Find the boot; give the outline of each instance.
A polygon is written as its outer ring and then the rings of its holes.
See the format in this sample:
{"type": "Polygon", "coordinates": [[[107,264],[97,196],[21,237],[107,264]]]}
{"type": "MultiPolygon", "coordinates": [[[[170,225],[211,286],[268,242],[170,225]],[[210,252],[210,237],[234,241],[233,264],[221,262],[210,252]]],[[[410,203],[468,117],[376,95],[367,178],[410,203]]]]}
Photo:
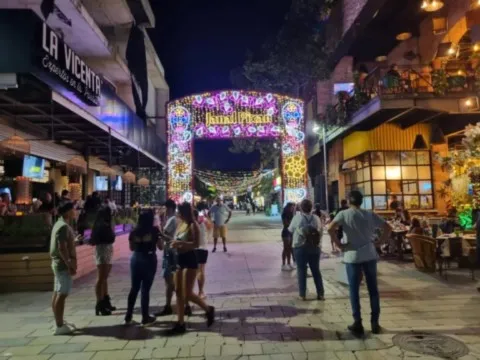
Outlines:
{"type": "Polygon", "coordinates": [[[103,300],[96,303],[95,312],[96,316],[102,315],[103,316],[107,316],[111,315],[111,311],[110,309],[106,307],[106,303],[105,300],[103,300]]]}
{"type": "Polygon", "coordinates": [[[105,307],[111,311],[115,311],[116,310],[116,306],[115,308],[111,303],[111,299],[109,295],[106,295],[104,299],[105,305],[105,307]]]}
{"type": "Polygon", "coordinates": [[[364,329],[362,323],[357,321],[352,324],[353,325],[348,326],[348,330],[355,336],[363,336],[364,334],[364,329]]]}

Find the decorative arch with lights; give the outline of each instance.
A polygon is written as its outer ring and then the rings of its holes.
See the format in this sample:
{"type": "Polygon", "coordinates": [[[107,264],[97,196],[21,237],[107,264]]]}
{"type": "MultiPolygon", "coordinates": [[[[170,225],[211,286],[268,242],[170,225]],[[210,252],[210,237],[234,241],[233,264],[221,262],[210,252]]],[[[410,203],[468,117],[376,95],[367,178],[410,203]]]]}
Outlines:
{"type": "Polygon", "coordinates": [[[305,149],[305,141],[304,104],[302,100],[282,95],[252,91],[236,91],[232,90],[206,93],[193,95],[169,102],[167,106],[168,126],[168,183],[167,187],[168,197],[178,202],[186,201],[193,202],[193,160],[192,143],[194,139],[272,138],[277,138],[281,140],[281,167],[284,202],[299,202],[307,196],[307,167],[305,149]]]}

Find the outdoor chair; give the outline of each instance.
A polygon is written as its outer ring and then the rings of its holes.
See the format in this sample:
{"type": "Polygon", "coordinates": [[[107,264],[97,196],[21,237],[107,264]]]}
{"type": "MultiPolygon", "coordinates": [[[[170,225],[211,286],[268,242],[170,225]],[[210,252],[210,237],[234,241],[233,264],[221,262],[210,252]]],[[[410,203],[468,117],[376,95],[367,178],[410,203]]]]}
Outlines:
{"type": "Polygon", "coordinates": [[[410,243],[412,248],[412,252],[414,261],[416,268],[420,270],[426,272],[436,272],[436,243],[435,239],[428,237],[420,235],[413,234],[409,234],[406,236],[410,243]]]}

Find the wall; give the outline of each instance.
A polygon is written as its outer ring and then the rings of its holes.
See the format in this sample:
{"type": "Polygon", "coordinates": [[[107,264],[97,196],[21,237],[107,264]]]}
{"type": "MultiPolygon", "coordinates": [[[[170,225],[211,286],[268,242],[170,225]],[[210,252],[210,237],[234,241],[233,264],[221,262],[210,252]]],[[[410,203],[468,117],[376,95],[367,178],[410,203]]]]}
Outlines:
{"type": "MultiPolygon", "coordinates": [[[[447,214],[447,204],[446,200],[441,197],[438,190],[444,187],[445,181],[449,180],[449,173],[443,170],[440,163],[434,159],[432,166],[433,178],[433,187],[435,191],[434,196],[435,206],[439,214],[447,214]]],[[[440,145],[432,145],[432,154],[438,153],[442,157],[448,157],[448,144],[442,144],[440,145]]]]}
{"type": "Polygon", "coordinates": [[[429,124],[417,124],[408,128],[403,130],[394,124],[385,123],[370,131],[366,132],[355,132],[346,137],[343,142],[343,151],[345,160],[356,156],[370,150],[411,150],[417,134],[421,134],[428,146],[430,139],[431,128],[429,124]]]}
{"type": "Polygon", "coordinates": [[[156,126],[156,130],[157,134],[162,140],[167,141],[166,130],[167,132],[166,119],[166,104],[169,99],[169,91],[164,89],[156,89],[157,113],[156,126]]]}
{"type": "Polygon", "coordinates": [[[343,0],[343,35],[348,31],[359,15],[361,11],[368,1],[369,0],[343,0]]]}

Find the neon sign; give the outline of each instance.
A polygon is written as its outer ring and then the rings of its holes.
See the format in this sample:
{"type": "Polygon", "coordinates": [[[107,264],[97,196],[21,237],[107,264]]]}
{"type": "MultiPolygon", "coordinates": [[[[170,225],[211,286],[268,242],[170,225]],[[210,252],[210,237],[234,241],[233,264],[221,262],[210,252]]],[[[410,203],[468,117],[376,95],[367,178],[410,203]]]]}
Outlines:
{"type": "Polygon", "coordinates": [[[302,100],[276,94],[251,91],[220,91],[193,95],[170,102],[167,107],[168,123],[168,196],[178,202],[183,201],[190,201],[193,197],[193,166],[192,141],[196,138],[217,139],[240,138],[277,138],[281,139],[282,169],[282,179],[281,183],[284,189],[285,201],[300,202],[307,194],[306,186],[307,174],[305,153],[304,112],[304,104],[302,100]]]}

